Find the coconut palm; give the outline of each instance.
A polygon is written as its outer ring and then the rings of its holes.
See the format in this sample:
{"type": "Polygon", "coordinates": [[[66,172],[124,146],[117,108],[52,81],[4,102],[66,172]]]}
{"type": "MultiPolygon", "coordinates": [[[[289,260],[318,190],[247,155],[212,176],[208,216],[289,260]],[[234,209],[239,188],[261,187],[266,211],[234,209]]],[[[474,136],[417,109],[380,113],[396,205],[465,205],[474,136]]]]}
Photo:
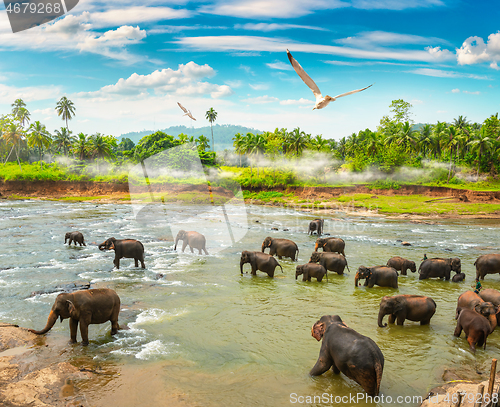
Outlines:
{"type": "Polygon", "coordinates": [[[33,147],[37,147],[39,151],[40,160],[40,167],[43,168],[42,164],[43,154],[43,149],[49,147],[52,141],[52,137],[44,125],[42,125],[39,121],[35,121],[35,123],[31,124],[27,138],[28,140],[28,146],[33,147]]]}
{"type": "Polygon", "coordinates": [[[295,151],[295,155],[298,157],[302,152],[303,150],[307,148],[308,142],[308,137],[304,131],[302,131],[297,127],[287,134],[287,144],[291,150],[295,151]]]}
{"type": "Polygon", "coordinates": [[[494,140],[489,137],[484,125],[479,131],[475,131],[472,140],[468,143],[471,147],[471,151],[477,153],[477,180],[479,180],[479,171],[481,159],[483,155],[488,153],[492,149],[494,140]]]}
{"type": "Polygon", "coordinates": [[[423,154],[423,157],[426,157],[429,152],[431,148],[432,142],[432,129],[433,127],[429,124],[425,124],[421,129],[418,138],[417,142],[417,146],[418,152],[423,154]]]}
{"type": "Polygon", "coordinates": [[[64,127],[61,127],[60,131],[56,129],[54,132],[55,133],[54,138],[54,143],[56,147],[59,151],[62,149],[65,156],[67,156],[69,149],[73,143],[75,139],[73,135],[72,137],[71,131],[64,127]]]}
{"type": "Polygon", "coordinates": [[[69,132],[68,124],[68,120],[70,120],[74,117],[76,108],[71,100],[67,99],[67,97],[63,96],[58,102],[55,109],[57,112],[58,116],[62,116],[62,119],[66,121],[66,128],[69,132]]]}
{"type": "Polygon", "coordinates": [[[432,139],[431,149],[430,153],[433,153],[435,159],[441,159],[442,151],[443,139],[445,135],[447,124],[443,122],[437,122],[437,124],[433,127],[431,141],[432,139]]]}
{"type": "Polygon", "coordinates": [[[210,146],[209,143],[209,139],[203,135],[200,135],[195,141],[197,144],[198,148],[202,150],[202,151],[206,151],[210,146]]]}
{"type": "Polygon", "coordinates": [[[87,156],[89,149],[89,140],[88,135],[87,135],[82,132],[77,135],[77,138],[73,145],[73,150],[74,154],[78,156],[80,160],[84,160],[87,156]]]}
{"type": "Polygon", "coordinates": [[[416,150],[417,142],[416,136],[418,131],[413,130],[411,123],[407,121],[404,123],[399,125],[399,127],[397,135],[398,139],[398,143],[403,145],[407,151],[416,150]]]}
{"type": "Polygon", "coordinates": [[[323,135],[316,135],[316,137],[312,138],[310,142],[312,148],[317,150],[318,152],[321,151],[325,151],[328,147],[328,141],[321,136],[323,135]]]}
{"type": "Polygon", "coordinates": [[[215,153],[214,147],[214,143],[213,128],[212,126],[217,117],[217,112],[211,107],[206,113],[206,118],[210,123],[211,127],[212,141],[212,151],[214,151],[215,153]]]}
{"type": "Polygon", "coordinates": [[[97,168],[99,172],[99,160],[113,156],[113,146],[109,139],[100,133],[95,133],[94,135],[90,136],[89,141],[89,152],[91,156],[95,159],[97,163],[97,168]]]}
{"type": "Polygon", "coordinates": [[[20,98],[18,100],[17,98],[13,104],[11,104],[12,108],[12,114],[16,117],[17,117],[20,110],[21,109],[26,108],[26,105],[24,101],[20,98]]]}
{"type": "Polygon", "coordinates": [[[24,131],[20,124],[16,120],[4,121],[2,133],[2,137],[5,141],[7,145],[12,143],[12,148],[4,164],[8,161],[13,150],[16,153],[17,161],[21,170],[22,170],[19,155],[20,145],[23,140],[24,136],[24,131]]]}
{"type": "Polygon", "coordinates": [[[233,145],[235,149],[235,152],[239,155],[240,167],[242,166],[242,154],[244,154],[244,149],[245,141],[243,136],[239,133],[237,133],[233,138],[233,145]]]}

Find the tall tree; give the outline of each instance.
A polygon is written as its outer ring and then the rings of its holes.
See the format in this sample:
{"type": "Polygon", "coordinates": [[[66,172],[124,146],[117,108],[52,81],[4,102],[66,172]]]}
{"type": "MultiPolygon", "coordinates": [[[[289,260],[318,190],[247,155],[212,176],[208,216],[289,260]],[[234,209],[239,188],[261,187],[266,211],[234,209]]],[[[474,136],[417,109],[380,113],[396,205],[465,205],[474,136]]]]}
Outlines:
{"type": "Polygon", "coordinates": [[[472,152],[477,152],[477,180],[479,180],[479,172],[480,164],[482,156],[490,151],[493,146],[493,140],[489,136],[484,125],[479,131],[474,131],[474,138],[468,143],[472,148],[472,152]]]}
{"type": "Polygon", "coordinates": [[[305,132],[301,130],[297,127],[287,134],[287,144],[291,150],[295,151],[295,155],[298,157],[302,152],[303,150],[307,148],[308,142],[308,138],[305,132]]]}
{"type": "Polygon", "coordinates": [[[37,147],[39,151],[40,163],[40,167],[43,168],[42,164],[43,154],[43,149],[49,147],[52,141],[51,134],[45,129],[47,128],[38,121],[35,121],[35,123],[31,124],[27,138],[28,140],[28,145],[31,147],[37,147]]]}
{"type": "Polygon", "coordinates": [[[62,128],[59,130],[55,130],[54,133],[55,133],[54,138],[54,142],[58,150],[63,150],[65,157],[68,153],[69,149],[71,146],[74,140],[74,136],[71,135],[71,131],[64,127],[60,127],[62,128]]]}
{"type": "Polygon", "coordinates": [[[410,124],[413,122],[410,117],[411,115],[410,109],[413,107],[409,102],[405,102],[402,98],[397,100],[393,100],[390,106],[391,111],[394,115],[394,119],[397,123],[401,123],[410,122],[410,124]]]}
{"type": "Polygon", "coordinates": [[[212,151],[215,152],[214,147],[213,125],[213,122],[216,120],[217,116],[217,112],[211,107],[206,113],[206,118],[210,123],[211,127],[212,141],[212,151]]]}
{"type": "Polygon", "coordinates": [[[77,135],[77,138],[73,146],[73,153],[78,156],[80,160],[84,160],[87,156],[90,146],[89,147],[89,142],[88,135],[87,135],[82,132],[77,135]]]}
{"type": "Polygon", "coordinates": [[[76,108],[71,100],[67,99],[67,97],[63,96],[58,102],[55,109],[57,112],[58,116],[62,116],[62,119],[66,121],[66,128],[69,132],[68,124],[68,120],[70,120],[74,117],[76,108]]]}
{"type": "Polygon", "coordinates": [[[12,144],[12,148],[4,164],[7,162],[13,150],[16,153],[17,161],[21,170],[22,170],[20,159],[19,157],[20,145],[24,137],[24,131],[20,124],[19,124],[18,120],[8,120],[8,119],[4,121],[2,133],[2,137],[7,144],[12,144]]]}

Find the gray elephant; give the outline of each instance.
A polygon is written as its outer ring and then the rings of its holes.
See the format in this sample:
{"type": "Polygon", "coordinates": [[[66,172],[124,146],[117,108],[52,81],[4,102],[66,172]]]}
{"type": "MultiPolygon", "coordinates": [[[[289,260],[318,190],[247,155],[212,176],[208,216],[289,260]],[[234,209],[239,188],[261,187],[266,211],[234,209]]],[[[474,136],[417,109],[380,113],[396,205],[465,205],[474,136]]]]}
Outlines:
{"type": "Polygon", "coordinates": [[[323,340],[318,360],[310,372],[311,377],[321,375],[331,368],[335,374],[343,373],[349,378],[360,384],[367,394],[373,397],[378,395],[384,367],[384,357],[380,349],[373,340],[348,327],[338,315],[325,315],[313,325],[311,332],[313,337],[318,341],[323,340]]]}
{"type": "Polygon", "coordinates": [[[460,337],[462,330],[463,329],[471,350],[475,353],[476,345],[481,346],[484,344],[484,349],[486,349],[486,341],[488,336],[491,332],[490,329],[490,325],[488,321],[485,317],[470,309],[458,307],[457,312],[457,325],[454,332],[454,336],[460,337]]]}
{"type": "Polygon", "coordinates": [[[465,273],[461,272],[462,273],[456,273],[452,278],[452,282],[461,282],[465,280],[465,273]]]}
{"type": "Polygon", "coordinates": [[[120,298],[114,290],[105,288],[94,289],[78,291],[71,293],[62,293],[57,296],[49,315],[45,328],[40,331],[29,329],[29,331],[35,334],[40,335],[47,333],[53,326],[59,317],[61,322],[65,319],[70,318],[70,331],[71,343],[76,343],[78,325],[80,322],[80,329],[82,340],[82,345],[88,345],[88,324],[100,324],[111,321],[111,335],[116,334],[119,328],[118,321],[118,317],[120,310],[120,298]]]}
{"type": "Polygon", "coordinates": [[[383,324],[383,319],[385,315],[389,314],[389,323],[397,322],[397,325],[403,325],[406,318],[411,321],[420,322],[421,325],[426,325],[430,323],[430,320],[435,313],[436,309],[436,304],[432,298],[420,295],[406,295],[384,296],[381,301],[378,318],[378,327],[386,327],[387,323],[383,324]]]}
{"type": "Polygon", "coordinates": [[[498,307],[491,302],[487,302],[482,299],[479,295],[474,292],[469,290],[465,292],[460,295],[457,301],[457,311],[456,318],[458,318],[458,308],[465,308],[470,309],[480,314],[486,318],[489,322],[492,331],[496,328],[497,324],[497,314],[499,311],[498,307]]]}
{"type": "Polygon", "coordinates": [[[415,262],[401,257],[399,256],[395,256],[388,260],[387,265],[388,266],[393,268],[397,270],[397,271],[401,271],[401,275],[407,275],[407,270],[409,270],[414,273],[416,272],[416,267],[415,262]]]}
{"type": "Polygon", "coordinates": [[[430,259],[427,259],[422,262],[419,267],[419,280],[426,279],[432,277],[443,278],[448,281],[450,278],[451,272],[452,270],[457,273],[461,273],[461,262],[459,258],[434,258],[430,259]]]}
{"type": "Polygon", "coordinates": [[[98,247],[100,251],[106,250],[115,250],[115,258],[113,262],[117,269],[119,269],[120,259],[123,258],[134,258],[135,262],[135,267],[138,267],[139,260],[143,269],[145,268],[144,257],[144,246],[140,241],[132,239],[124,239],[118,240],[113,237],[102,243],[98,247]]]}
{"type": "Polygon", "coordinates": [[[318,251],[319,248],[322,248],[324,252],[335,252],[341,254],[345,257],[345,251],[344,253],[345,246],[345,242],[342,238],[330,237],[328,238],[317,238],[314,251],[318,251]]]}
{"type": "Polygon", "coordinates": [[[269,277],[274,277],[275,269],[278,265],[283,273],[282,267],[274,257],[268,254],[256,251],[242,251],[240,262],[240,271],[243,275],[243,264],[249,263],[252,269],[251,274],[256,276],[256,271],[259,270],[268,274],[269,277]]]}
{"type": "Polygon", "coordinates": [[[486,274],[493,274],[500,273],[500,254],[486,254],[478,257],[474,264],[476,268],[476,278],[481,278],[483,281],[486,274]]]}
{"type": "Polygon", "coordinates": [[[86,246],[84,239],[84,237],[82,233],[78,231],[74,231],[72,232],[67,232],[65,235],[65,245],[69,238],[69,244],[70,246],[72,242],[74,242],[75,247],[78,242],[80,246],[86,246]]]}
{"type": "Polygon", "coordinates": [[[206,247],[206,239],[204,235],[195,231],[188,231],[180,230],[176,236],[174,250],[176,250],[177,244],[179,240],[183,240],[182,253],[188,244],[192,253],[193,253],[193,249],[198,249],[201,255],[203,250],[207,256],[208,254],[206,247]]]}
{"type": "Polygon", "coordinates": [[[500,293],[498,290],[494,289],[482,289],[479,294],[480,297],[485,301],[493,303],[496,307],[500,306],[500,293]]]}
{"type": "Polygon", "coordinates": [[[380,266],[370,267],[360,266],[356,274],[355,279],[355,287],[358,287],[358,279],[365,279],[365,286],[371,288],[375,285],[386,287],[398,288],[398,273],[394,268],[386,266],[380,266]]]}
{"type": "Polygon", "coordinates": [[[347,262],[344,256],[336,253],[324,252],[313,252],[310,259],[310,263],[318,263],[326,269],[335,272],[340,275],[342,275],[346,267],[349,269],[347,262]]]}
{"type": "Polygon", "coordinates": [[[270,249],[269,254],[272,256],[277,255],[280,260],[283,257],[289,257],[293,260],[296,260],[296,256],[298,256],[299,250],[297,244],[291,240],[287,239],[275,239],[271,237],[266,237],[262,245],[262,252],[264,253],[265,249],[268,248],[270,249]]]}
{"type": "Polygon", "coordinates": [[[328,278],[327,271],[322,265],[315,263],[308,263],[306,264],[297,266],[296,269],[295,280],[299,275],[303,275],[303,281],[311,281],[311,277],[316,278],[318,282],[321,282],[325,274],[328,282],[328,278]]]}
{"type": "Polygon", "coordinates": [[[308,234],[311,235],[312,235],[313,232],[316,231],[318,236],[321,236],[323,232],[324,220],[322,219],[316,219],[312,221],[309,224],[308,234]]]}

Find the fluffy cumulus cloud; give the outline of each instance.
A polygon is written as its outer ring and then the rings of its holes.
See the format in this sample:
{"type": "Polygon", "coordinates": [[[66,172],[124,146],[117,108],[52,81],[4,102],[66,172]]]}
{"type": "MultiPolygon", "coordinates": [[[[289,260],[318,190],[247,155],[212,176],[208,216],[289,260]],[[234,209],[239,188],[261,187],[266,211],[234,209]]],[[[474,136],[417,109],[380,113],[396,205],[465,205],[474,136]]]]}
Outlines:
{"type": "Polygon", "coordinates": [[[48,86],[26,87],[17,87],[6,85],[0,83],[0,104],[11,104],[13,100],[20,98],[27,102],[51,99],[56,99],[61,93],[61,88],[57,86],[48,86]]]}
{"type": "Polygon", "coordinates": [[[146,75],[133,74],[126,79],[120,78],[116,84],[105,86],[96,92],[82,93],[78,95],[81,97],[103,98],[117,96],[131,96],[146,95],[148,91],[152,91],[157,94],[198,95],[209,95],[214,98],[218,98],[228,96],[233,93],[232,89],[227,85],[220,85],[199,81],[203,78],[211,78],[217,73],[208,65],[198,65],[192,61],[188,63],[179,65],[177,71],[170,68],[155,71],[146,75]]]}
{"type": "Polygon", "coordinates": [[[500,61],[500,32],[490,34],[486,43],[484,41],[481,37],[473,36],[466,39],[460,48],[456,50],[457,61],[461,65],[471,65],[486,62],[490,62],[490,67],[494,69],[498,69],[497,61],[500,61]]]}

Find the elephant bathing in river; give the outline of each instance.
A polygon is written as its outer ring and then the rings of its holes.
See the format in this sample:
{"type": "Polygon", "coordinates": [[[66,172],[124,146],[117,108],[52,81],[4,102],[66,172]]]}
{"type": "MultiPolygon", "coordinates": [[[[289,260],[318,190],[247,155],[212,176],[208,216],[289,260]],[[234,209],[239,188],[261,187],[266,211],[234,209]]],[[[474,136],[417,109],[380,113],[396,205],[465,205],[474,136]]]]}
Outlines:
{"type": "Polygon", "coordinates": [[[84,237],[82,233],[78,231],[73,231],[75,232],[67,232],[65,235],[65,245],[67,241],[69,238],[69,244],[70,246],[72,242],[74,242],[75,247],[78,242],[80,246],[86,246],[85,242],[84,241],[84,237]]]}
{"type": "Polygon", "coordinates": [[[401,257],[399,256],[395,256],[388,260],[387,265],[388,266],[393,268],[397,270],[397,271],[401,271],[401,275],[407,275],[407,272],[408,268],[411,272],[415,273],[416,271],[416,267],[415,262],[401,257]]]}
{"type": "Polygon", "coordinates": [[[445,278],[445,280],[450,280],[450,275],[452,270],[457,273],[461,273],[461,262],[459,258],[433,258],[425,260],[420,264],[419,269],[419,280],[430,278],[430,277],[445,278]]]}
{"type": "Polygon", "coordinates": [[[277,254],[278,258],[282,260],[282,257],[289,257],[293,260],[296,260],[296,254],[298,257],[299,250],[297,244],[291,240],[287,239],[275,239],[271,237],[267,237],[262,244],[262,250],[263,254],[266,248],[270,248],[269,254],[272,256],[277,254]]]}
{"type": "Polygon", "coordinates": [[[176,250],[177,244],[179,240],[183,240],[182,253],[188,244],[193,254],[193,248],[194,248],[199,250],[199,254],[202,254],[202,250],[208,255],[206,248],[206,239],[204,235],[195,231],[188,231],[180,230],[176,236],[174,250],[176,250]]]}
{"type": "Polygon", "coordinates": [[[493,274],[500,273],[500,254],[486,254],[478,257],[474,264],[476,267],[476,278],[481,278],[483,281],[486,274],[493,274]]]}
{"type": "Polygon", "coordinates": [[[274,257],[268,254],[256,251],[242,251],[240,262],[240,271],[243,275],[243,265],[249,262],[252,268],[251,274],[256,276],[256,271],[259,270],[268,274],[269,277],[274,277],[275,269],[278,265],[283,273],[282,267],[274,257]]]}
{"type": "Polygon", "coordinates": [[[308,263],[306,264],[297,266],[296,269],[295,280],[299,275],[303,275],[303,281],[311,281],[311,277],[316,278],[318,282],[321,282],[325,274],[328,282],[328,278],[327,271],[322,265],[315,263],[308,263]]]}
{"type": "Polygon", "coordinates": [[[138,267],[139,260],[143,269],[145,268],[144,257],[144,246],[140,241],[132,239],[126,239],[118,240],[113,237],[108,239],[102,243],[98,246],[99,250],[115,250],[115,258],[113,262],[117,269],[119,269],[120,258],[134,258],[135,262],[135,267],[138,267]]]}
{"type": "Polygon", "coordinates": [[[360,384],[367,394],[373,397],[378,395],[384,366],[384,357],[380,349],[374,341],[368,337],[364,336],[345,325],[339,316],[325,315],[312,326],[312,336],[319,341],[323,338],[319,357],[315,365],[310,372],[310,376],[317,376],[327,372],[331,367],[335,374],[343,373],[349,378],[360,384]]]}
{"type": "Polygon", "coordinates": [[[340,275],[342,275],[346,266],[350,272],[347,262],[344,256],[336,253],[324,252],[313,252],[310,259],[310,263],[318,263],[328,270],[335,272],[340,275]]]}
{"type": "Polygon", "coordinates": [[[318,236],[321,236],[323,232],[324,220],[322,219],[315,219],[309,223],[309,227],[308,234],[311,235],[312,235],[313,232],[316,231],[318,236]]]}
{"type": "Polygon", "coordinates": [[[345,243],[343,239],[334,237],[327,238],[317,238],[314,251],[318,251],[319,248],[322,248],[324,252],[335,252],[341,254],[345,257],[345,253],[344,251],[345,247],[345,243]]]}
{"type": "Polygon", "coordinates": [[[80,329],[82,340],[82,345],[88,345],[88,324],[100,324],[111,321],[111,335],[116,334],[119,328],[118,321],[118,317],[120,310],[120,299],[114,290],[110,289],[102,288],[100,289],[94,289],[78,291],[71,293],[62,293],[57,296],[50,313],[45,328],[40,331],[29,329],[30,332],[39,335],[47,333],[53,326],[59,317],[61,322],[65,319],[70,318],[70,331],[71,343],[76,343],[78,323],[80,323],[80,329]]]}
{"type": "Polygon", "coordinates": [[[360,266],[356,274],[355,279],[355,287],[358,287],[358,279],[366,279],[364,285],[371,289],[374,285],[378,285],[384,287],[389,287],[398,288],[398,273],[394,268],[386,266],[380,266],[370,267],[360,266]]]}
{"type": "Polygon", "coordinates": [[[480,314],[486,318],[489,322],[491,329],[491,333],[497,325],[497,319],[500,314],[497,314],[499,311],[498,307],[491,302],[487,302],[482,299],[479,295],[472,291],[466,291],[460,295],[457,301],[457,311],[456,318],[458,318],[458,308],[466,308],[474,311],[480,314]]]}
{"type": "Polygon", "coordinates": [[[479,294],[480,297],[485,301],[493,303],[496,307],[500,306],[500,293],[498,290],[494,289],[482,289],[479,294]]]}
{"type": "Polygon", "coordinates": [[[406,295],[384,296],[380,304],[380,308],[378,316],[378,327],[386,327],[387,323],[383,324],[383,319],[385,315],[389,314],[389,323],[393,323],[396,321],[397,325],[403,325],[405,320],[420,322],[421,325],[425,325],[429,324],[430,320],[435,313],[436,309],[436,304],[432,298],[420,295],[412,295],[404,294],[406,295]]]}
{"type": "Polygon", "coordinates": [[[457,325],[453,336],[459,337],[463,329],[471,350],[475,353],[476,345],[481,346],[484,344],[484,349],[486,349],[486,340],[490,332],[490,325],[488,321],[485,317],[470,309],[458,307],[457,312],[457,325]]]}

